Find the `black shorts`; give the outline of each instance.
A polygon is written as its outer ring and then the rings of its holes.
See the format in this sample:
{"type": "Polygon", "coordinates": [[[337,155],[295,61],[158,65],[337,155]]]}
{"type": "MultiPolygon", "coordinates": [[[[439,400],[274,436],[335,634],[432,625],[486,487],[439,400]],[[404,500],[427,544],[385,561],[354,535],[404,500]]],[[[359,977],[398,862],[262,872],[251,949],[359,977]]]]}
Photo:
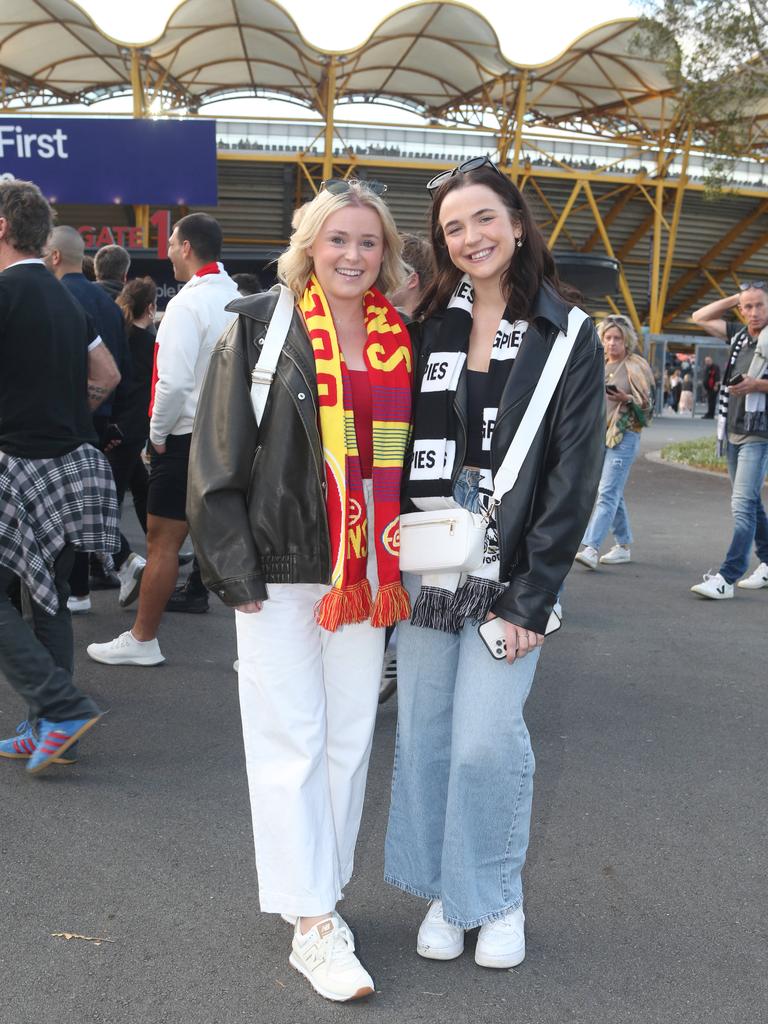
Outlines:
{"type": "Polygon", "coordinates": [[[192,433],[181,435],[169,435],[166,440],[166,450],[163,454],[156,452],[150,441],[150,470],[147,499],[147,514],[182,521],[186,520],[187,477],[192,433]]]}

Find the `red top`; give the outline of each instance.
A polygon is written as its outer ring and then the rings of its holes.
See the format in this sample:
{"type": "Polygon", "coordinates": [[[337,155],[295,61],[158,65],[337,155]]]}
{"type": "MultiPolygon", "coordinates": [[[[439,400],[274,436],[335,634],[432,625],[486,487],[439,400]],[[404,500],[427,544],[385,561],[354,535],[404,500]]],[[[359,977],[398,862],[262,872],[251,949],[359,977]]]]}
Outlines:
{"type": "Polygon", "coordinates": [[[373,458],[372,413],[371,391],[367,370],[348,370],[352,387],[352,400],[355,426],[361,471],[363,479],[369,479],[372,475],[373,458]]]}

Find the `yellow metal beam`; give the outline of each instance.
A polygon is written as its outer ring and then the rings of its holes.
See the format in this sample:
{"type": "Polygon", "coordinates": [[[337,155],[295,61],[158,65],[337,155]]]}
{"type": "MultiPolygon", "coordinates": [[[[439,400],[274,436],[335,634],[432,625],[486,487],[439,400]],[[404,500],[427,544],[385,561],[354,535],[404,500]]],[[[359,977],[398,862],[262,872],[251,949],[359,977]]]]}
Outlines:
{"type": "MultiPolygon", "coordinates": [[[[615,254],[609,236],[593,194],[590,183],[585,181],[582,186],[589,201],[592,212],[608,256],[615,259],[615,254]]],[[[624,299],[627,310],[638,334],[641,332],[641,325],[635,305],[623,269],[620,268],[619,277],[620,288],[624,299]]]]}
{"type": "Polygon", "coordinates": [[[519,80],[515,120],[515,130],[512,166],[512,180],[517,186],[520,172],[520,159],[522,147],[522,132],[527,102],[528,82],[528,70],[524,69],[521,73],[519,80]]]}
{"type": "Polygon", "coordinates": [[[132,46],[131,51],[131,81],[133,101],[133,118],[142,118],[146,116],[147,109],[145,93],[142,78],[140,56],[138,48],[132,46]]]}
{"type": "Polygon", "coordinates": [[[326,66],[326,87],[324,99],[325,130],[324,135],[323,180],[333,177],[333,143],[335,131],[334,120],[336,97],[337,57],[333,54],[329,59],[326,66]]]}
{"type": "MultiPolygon", "coordinates": [[[[636,190],[627,185],[622,191],[609,211],[604,215],[603,220],[605,226],[609,227],[622,211],[636,193],[636,190]]],[[[597,242],[601,238],[597,227],[581,248],[581,251],[586,253],[591,252],[597,242]]]]}
{"type": "MultiPolygon", "coordinates": [[[[726,268],[714,271],[712,275],[718,282],[733,274],[754,255],[768,245],[768,231],[765,231],[735,257],[726,268]]],[[[666,318],[667,322],[673,320],[678,316],[687,311],[692,311],[710,289],[710,284],[708,280],[700,286],[694,294],[670,312],[666,318]]]]}
{"type": "Polygon", "coordinates": [[[553,248],[563,228],[578,195],[583,186],[582,182],[577,180],[565,205],[551,233],[547,243],[549,248],[553,248]]]}
{"type": "MultiPolygon", "coordinates": [[[[651,324],[651,333],[659,333],[663,330],[664,312],[669,283],[675,251],[685,189],[681,188],[676,191],[675,196],[671,226],[668,236],[664,265],[655,312],[651,324]]],[[[691,139],[691,131],[689,131],[684,151],[680,177],[683,184],[687,181],[687,173],[691,139]]]]}
{"type": "Polygon", "coordinates": [[[768,199],[765,199],[736,224],[714,245],[702,256],[696,268],[688,270],[677,279],[669,290],[668,299],[670,299],[689,284],[702,270],[714,260],[727,248],[747,229],[768,210],[768,199]]]}

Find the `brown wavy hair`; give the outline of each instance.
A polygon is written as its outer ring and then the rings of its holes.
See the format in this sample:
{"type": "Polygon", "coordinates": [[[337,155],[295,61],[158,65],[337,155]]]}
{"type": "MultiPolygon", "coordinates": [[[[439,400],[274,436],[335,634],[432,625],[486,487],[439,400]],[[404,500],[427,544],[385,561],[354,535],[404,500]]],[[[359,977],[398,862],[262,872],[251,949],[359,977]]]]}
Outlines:
{"type": "Polygon", "coordinates": [[[574,298],[559,280],[553,258],[521,192],[506,176],[486,165],[465,173],[456,173],[436,190],[430,215],[429,230],[435,258],[436,272],[434,280],[427,290],[415,315],[418,320],[445,309],[463,273],[451,261],[439,219],[441,206],[447,195],[457,189],[476,184],[487,186],[503,201],[515,226],[522,229],[522,248],[516,248],[514,256],[502,277],[502,289],[510,312],[516,319],[530,319],[532,312],[533,302],[543,282],[547,281],[566,302],[572,303],[574,298]]]}
{"type": "Polygon", "coordinates": [[[149,276],[133,279],[126,284],[116,300],[117,304],[121,309],[127,325],[132,326],[136,320],[141,319],[147,312],[149,306],[156,303],[157,295],[157,286],[153,279],[149,276]]]}

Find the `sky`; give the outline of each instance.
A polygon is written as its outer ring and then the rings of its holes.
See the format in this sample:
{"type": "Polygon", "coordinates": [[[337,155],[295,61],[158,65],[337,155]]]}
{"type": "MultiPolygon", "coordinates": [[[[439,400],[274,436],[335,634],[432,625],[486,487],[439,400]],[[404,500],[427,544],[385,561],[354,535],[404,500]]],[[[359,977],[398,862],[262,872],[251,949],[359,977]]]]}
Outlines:
{"type": "MultiPolygon", "coordinates": [[[[555,57],[575,38],[590,28],[603,22],[638,15],[639,0],[587,0],[581,3],[565,0],[474,0],[465,4],[483,14],[496,30],[504,54],[513,62],[531,64],[544,62],[555,57]]],[[[352,48],[364,41],[380,21],[390,13],[407,5],[403,0],[380,0],[371,4],[353,3],[347,0],[280,0],[280,4],[295,20],[307,41],[322,49],[339,51],[352,48]]],[[[179,4],[179,0],[131,0],[127,3],[117,3],[113,0],[76,0],[104,32],[123,43],[148,42],[162,33],[167,18],[179,4]]],[[[217,6],[230,7],[226,0],[209,0],[208,10],[213,18],[217,6]]]]}

